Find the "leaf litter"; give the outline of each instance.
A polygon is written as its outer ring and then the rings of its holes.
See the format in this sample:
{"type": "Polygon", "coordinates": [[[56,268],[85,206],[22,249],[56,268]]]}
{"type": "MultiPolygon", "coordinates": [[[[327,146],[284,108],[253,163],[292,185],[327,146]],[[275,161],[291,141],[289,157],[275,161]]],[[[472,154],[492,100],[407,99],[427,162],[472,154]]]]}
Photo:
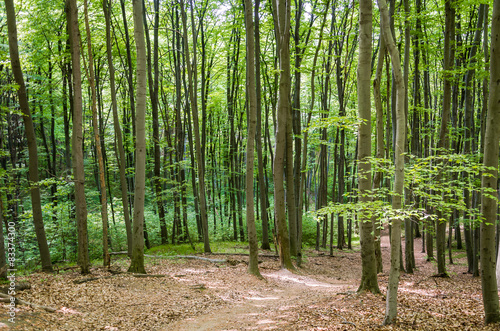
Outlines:
{"type": "MultiPolygon", "coordinates": [[[[118,273],[110,277],[110,272],[102,268],[91,268],[92,276],[98,279],[78,284],[73,283],[86,277],[73,270],[58,274],[37,273],[17,278],[31,284],[31,289],[19,292],[17,297],[31,303],[56,308],[56,312],[52,313],[22,305],[17,305],[16,324],[8,321],[8,307],[6,303],[1,305],[0,329],[23,330],[230,330],[499,330],[500,324],[485,326],[480,279],[463,272],[467,270],[466,260],[455,257],[455,265],[446,265],[451,278],[431,277],[437,271],[434,263],[425,261],[425,255],[419,252],[420,238],[415,241],[415,254],[417,267],[414,274],[402,274],[398,294],[398,318],[394,325],[382,326],[385,310],[385,296],[388,277],[389,247],[383,236],[384,273],[377,276],[382,295],[356,292],[361,274],[360,251],[335,251],[333,257],[317,251],[306,251],[303,267],[293,273],[279,268],[279,261],[271,257],[260,257],[260,266],[265,282],[247,274],[247,258],[240,256],[209,256],[239,262],[228,264],[217,264],[199,260],[169,260],[146,258],[148,274],[165,276],[139,278],[127,273],[118,273]]],[[[129,261],[124,259],[114,259],[114,270],[125,271],[129,261]]]]}

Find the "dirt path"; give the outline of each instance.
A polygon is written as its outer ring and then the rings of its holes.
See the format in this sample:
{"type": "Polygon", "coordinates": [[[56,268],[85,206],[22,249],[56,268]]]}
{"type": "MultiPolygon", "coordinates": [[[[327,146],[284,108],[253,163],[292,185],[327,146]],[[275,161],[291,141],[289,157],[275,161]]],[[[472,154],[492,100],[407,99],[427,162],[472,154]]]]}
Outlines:
{"type": "MultiPolygon", "coordinates": [[[[391,326],[381,326],[385,311],[385,294],[389,270],[389,240],[386,234],[381,243],[385,271],[377,276],[382,296],[369,293],[355,294],[361,277],[361,258],[359,250],[335,250],[332,257],[328,253],[309,250],[305,252],[303,266],[295,273],[280,269],[279,260],[269,256],[261,257],[260,270],[266,281],[259,280],[247,273],[248,256],[210,255],[216,259],[227,259],[228,263],[212,263],[208,261],[180,259],[158,259],[150,258],[146,260],[148,274],[159,277],[138,278],[126,273],[111,276],[109,271],[98,267],[92,268],[92,275],[96,280],[83,283],[74,283],[86,277],[73,270],[52,275],[37,273],[19,279],[31,283],[31,289],[19,293],[19,297],[26,301],[59,309],[55,314],[19,305],[16,309],[16,324],[9,323],[6,318],[8,310],[7,305],[0,305],[0,329],[4,326],[12,330],[48,330],[52,331],[137,330],[191,331],[200,330],[226,331],[233,330],[281,330],[285,331],[318,330],[499,330],[500,325],[489,327],[483,325],[483,311],[480,279],[464,273],[467,267],[463,252],[455,252],[455,264],[447,266],[451,278],[436,278],[431,276],[436,272],[435,264],[426,261],[426,254],[421,252],[421,239],[415,239],[416,270],[413,275],[402,274],[398,294],[398,322],[391,326]]],[[[125,258],[114,260],[113,269],[127,270],[129,261],[125,258]]]]}
{"type": "Polygon", "coordinates": [[[238,303],[217,311],[176,322],[168,326],[166,330],[190,331],[195,330],[215,331],[230,330],[281,330],[293,328],[289,320],[292,315],[296,315],[302,306],[310,306],[342,291],[353,290],[350,284],[330,283],[319,281],[308,276],[296,274],[286,270],[281,270],[262,274],[267,281],[266,289],[259,291],[248,291],[248,296],[244,297],[244,301],[238,303]]]}
{"type": "MultiPolygon", "coordinates": [[[[191,330],[216,331],[249,330],[293,330],[299,327],[293,323],[303,308],[312,309],[319,303],[329,301],[340,294],[355,293],[359,280],[361,267],[355,267],[351,265],[351,273],[345,278],[323,276],[319,281],[316,274],[305,275],[310,270],[303,270],[298,273],[283,270],[261,273],[267,281],[266,288],[256,291],[250,290],[243,300],[222,309],[176,322],[168,326],[165,330],[193,331],[191,330]]],[[[381,247],[385,264],[381,282],[385,285],[384,276],[388,274],[389,268],[388,264],[390,252],[389,236],[386,234],[381,237],[381,247]]],[[[417,266],[421,267],[425,264],[426,254],[421,252],[421,240],[417,239],[415,243],[415,257],[417,266]]],[[[329,259],[333,260],[346,258],[342,252],[336,252],[336,257],[323,256],[323,259],[329,259]]],[[[344,319],[340,323],[342,328],[348,329],[355,325],[344,319]]],[[[321,262],[313,261],[314,265],[321,265],[321,262]]]]}

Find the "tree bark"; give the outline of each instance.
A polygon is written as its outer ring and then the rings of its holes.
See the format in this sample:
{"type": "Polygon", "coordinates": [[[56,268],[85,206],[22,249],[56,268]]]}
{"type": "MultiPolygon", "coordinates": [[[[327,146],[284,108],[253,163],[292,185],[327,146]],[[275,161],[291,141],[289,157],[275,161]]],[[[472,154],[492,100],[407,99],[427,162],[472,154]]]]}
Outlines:
{"type": "MultiPolygon", "coordinates": [[[[454,46],[453,41],[455,33],[455,12],[453,0],[445,0],[445,16],[446,14],[445,25],[444,52],[444,70],[448,71],[452,69],[454,61],[454,46]]],[[[445,73],[445,76],[443,90],[443,108],[441,124],[439,135],[438,148],[438,153],[441,153],[449,147],[448,130],[448,125],[451,114],[451,82],[452,78],[450,73],[445,73]]],[[[444,220],[442,214],[439,210],[435,212],[438,216],[436,231],[437,265],[439,275],[446,275],[446,261],[445,257],[446,253],[445,237],[446,231],[446,220],[444,220]]],[[[441,180],[440,176],[438,176],[437,181],[441,180]]]]}
{"type": "MultiPolygon", "coordinates": [[[[395,213],[401,209],[404,184],[404,161],[405,141],[406,121],[404,111],[405,88],[399,55],[390,29],[387,5],[385,0],[378,0],[381,17],[381,28],[393,66],[393,69],[397,93],[396,104],[396,116],[397,126],[395,140],[395,166],[394,195],[392,198],[392,208],[395,213]]],[[[397,315],[397,294],[400,275],[400,269],[401,221],[397,217],[392,220],[391,247],[391,264],[388,284],[387,288],[386,311],[384,322],[384,326],[395,322],[397,315]]]]}
{"type": "Polygon", "coordinates": [[[145,188],[146,166],[146,132],[145,122],[147,82],[146,69],[146,50],[144,34],[143,17],[142,10],[143,12],[142,0],[133,0],[134,35],[136,44],[137,61],[136,66],[136,111],[135,125],[136,129],[136,152],[135,175],[134,207],[133,216],[133,243],[131,263],[128,271],[136,273],[146,273],[144,265],[144,210],[145,188]]]}
{"type": "Polygon", "coordinates": [[[246,58],[247,66],[247,79],[246,83],[248,99],[248,114],[247,118],[248,124],[248,131],[246,151],[246,178],[245,182],[246,186],[246,216],[249,246],[249,262],[248,269],[249,273],[259,278],[262,278],[258,265],[258,245],[255,222],[254,197],[254,156],[255,148],[257,101],[255,79],[255,50],[254,29],[252,5],[252,0],[245,0],[244,4],[245,10],[245,17],[247,54],[246,58]]]}
{"type": "Polygon", "coordinates": [[[288,230],[285,203],[285,196],[284,175],[286,153],[287,131],[287,121],[291,106],[290,101],[290,51],[289,47],[290,35],[290,18],[291,16],[289,0],[273,0],[273,6],[274,20],[277,48],[279,56],[279,89],[277,111],[277,128],[275,138],[275,151],[273,168],[274,186],[275,214],[281,267],[293,271],[294,267],[291,260],[289,235],[288,230]]]}
{"type": "MultiPolygon", "coordinates": [[[[359,37],[360,41],[359,50],[357,75],[358,113],[359,118],[363,121],[360,125],[358,130],[359,134],[358,153],[358,178],[359,200],[362,203],[369,203],[371,200],[370,194],[371,186],[371,165],[368,159],[371,155],[371,102],[370,91],[372,44],[372,0],[360,0],[360,7],[359,20],[360,32],[359,37]]],[[[366,291],[370,291],[374,293],[380,293],[377,280],[377,266],[375,256],[375,250],[373,233],[373,223],[371,217],[363,212],[358,216],[361,223],[360,239],[361,243],[362,273],[361,282],[357,292],[366,291]]]]}
{"type": "MultiPolygon", "coordinates": [[[[198,113],[196,91],[196,32],[193,36],[193,61],[191,64],[191,60],[189,48],[187,28],[187,20],[184,0],[181,0],[180,4],[183,27],[185,61],[187,65],[188,79],[188,87],[192,113],[197,165],[199,185],[199,195],[200,215],[203,232],[204,250],[206,254],[211,252],[209,240],[208,223],[206,205],[206,195],[204,173],[204,167],[201,146],[198,113]]],[[[195,32],[195,27],[192,26],[193,32],[195,32]]],[[[193,12],[191,12],[192,18],[191,16],[193,22],[193,12]]],[[[191,11],[195,11],[193,7],[191,11]]]]}
{"type": "Polygon", "coordinates": [[[42,265],[42,270],[46,272],[53,272],[49,249],[46,238],[41,205],[40,190],[38,184],[39,179],[38,170],[38,155],[35,131],[30,109],[19,56],[18,45],[17,30],[14,4],[13,0],[5,0],[8,30],[9,48],[12,69],[15,80],[19,87],[17,92],[20,108],[23,114],[23,118],[28,146],[29,182],[33,215],[33,219],[42,265]]]}
{"type": "Polygon", "coordinates": [[[87,0],[84,0],[84,16],[86,31],[88,55],[89,59],[87,76],[91,90],[92,108],[92,121],[98,162],[101,208],[102,228],[103,234],[102,238],[103,252],[103,265],[109,267],[110,261],[108,250],[108,222],[107,201],[104,163],[101,146],[101,142],[97,117],[97,101],[94,69],[93,52],[92,48],[90,28],[88,18],[88,11],[87,0]]]}
{"type": "Polygon", "coordinates": [[[262,136],[261,132],[262,122],[261,81],[260,76],[260,21],[259,14],[260,0],[256,0],[254,11],[255,23],[254,21],[255,28],[254,32],[255,36],[255,51],[256,87],[257,109],[256,140],[256,144],[258,163],[258,182],[260,194],[259,195],[260,201],[262,229],[262,249],[270,249],[269,238],[269,220],[267,208],[268,208],[268,200],[267,202],[268,191],[264,176],[263,158],[262,151],[262,136]]]}
{"type": "Polygon", "coordinates": [[[126,229],[128,254],[131,258],[132,246],[132,231],[128,199],[127,182],[125,170],[126,159],[123,144],[123,139],[118,112],[115,82],[115,70],[112,57],[111,32],[111,27],[110,12],[112,8],[112,4],[111,0],[103,0],[103,8],[106,24],[106,47],[109,75],[113,117],[113,124],[115,133],[115,137],[117,145],[117,151],[116,156],[119,169],[121,195],[123,210],[123,215],[126,229]]]}
{"type": "Polygon", "coordinates": [[[80,34],[78,20],[78,8],[75,0],[66,0],[66,5],[69,36],[72,62],[73,84],[73,121],[72,144],[73,165],[75,189],[75,201],[78,239],[78,263],[81,269],[81,274],[87,274],[90,272],[89,267],[89,260],[87,226],[87,206],[85,196],[85,181],[83,147],[83,120],[82,97],[81,79],[80,58],[80,34]]]}
{"type": "MultiPolygon", "coordinates": [[[[376,111],[376,158],[381,159],[385,157],[383,115],[383,109],[380,90],[382,72],[386,50],[386,45],[383,37],[381,34],[380,39],[379,52],[375,77],[373,81],[373,86],[374,100],[376,111]]],[[[381,223],[376,221],[376,217],[373,217],[375,242],[374,241],[375,249],[375,258],[377,266],[377,273],[383,272],[380,231],[381,233],[380,224],[381,223]]],[[[373,178],[372,187],[373,191],[376,192],[380,189],[383,172],[376,172],[373,178]]]]}
{"type": "Polygon", "coordinates": [[[484,166],[488,168],[483,172],[482,182],[481,211],[483,218],[480,227],[481,234],[480,249],[480,255],[483,302],[485,313],[485,324],[495,323],[500,321],[499,303],[497,279],[495,272],[496,251],[495,246],[495,225],[497,221],[498,203],[498,193],[497,189],[498,179],[500,127],[500,0],[494,0],[491,30],[490,77],[489,96],[484,149],[484,166]]]}

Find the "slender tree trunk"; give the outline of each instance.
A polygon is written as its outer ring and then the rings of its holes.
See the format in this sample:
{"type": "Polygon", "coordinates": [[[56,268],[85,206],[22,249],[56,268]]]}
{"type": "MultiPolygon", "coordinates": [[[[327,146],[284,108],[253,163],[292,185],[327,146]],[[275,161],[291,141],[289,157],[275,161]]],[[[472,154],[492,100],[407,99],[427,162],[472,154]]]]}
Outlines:
{"type": "Polygon", "coordinates": [[[481,211],[483,218],[480,227],[481,234],[480,251],[482,290],[486,324],[500,322],[499,301],[497,279],[495,271],[496,254],[495,243],[495,225],[497,221],[498,205],[497,199],[498,195],[497,186],[498,180],[500,126],[500,0],[494,0],[491,33],[490,76],[489,97],[484,149],[484,166],[488,167],[483,174],[482,181],[481,211]]]}
{"type": "Polygon", "coordinates": [[[136,77],[137,83],[135,128],[136,126],[136,154],[135,177],[134,207],[133,216],[133,243],[131,263],[129,268],[129,272],[142,273],[146,273],[144,265],[144,207],[145,189],[146,167],[146,132],[145,119],[147,90],[146,57],[146,50],[144,34],[143,17],[143,6],[141,0],[133,0],[134,34],[136,44],[137,60],[136,77]]]}
{"type": "Polygon", "coordinates": [[[38,169],[38,155],[35,131],[30,109],[19,56],[18,47],[17,28],[16,24],[14,3],[13,0],[5,0],[8,30],[9,48],[12,70],[18,88],[17,92],[20,108],[24,116],[22,116],[25,126],[26,137],[28,145],[29,182],[33,214],[33,219],[42,265],[43,272],[53,272],[49,249],[45,233],[41,204],[38,169]]]}
{"type": "MultiPolygon", "coordinates": [[[[187,65],[188,79],[188,87],[191,105],[196,154],[198,177],[200,215],[203,232],[204,250],[206,254],[211,252],[209,240],[207,211],[206,208],[206,194],[204,174],[204,167],[201,146],[198,113],[196,91],[196,32],[193,36],[193,60],[192,64],[189,50],[187,26],[187,21],[184,0],[181,0],[180,4],[183,27],[185,61],[187,65]]],[[[193,14],[194,8],[191,8],[191,18],[193,22],[193,14]]],[[[193,32],[195,32],[194,22],[192,23],[193,32]]]]}
{"type": "Polygon", "coordinates": [[[127,239],[127,249],[129,257],[131,257],[132,249],[132,227],[131,225],[128,198],[127,182],[125,170],[126,158],[123,143],[123,139],[118,112],[115,82],[115,70],[112,57],[111,32],[110,12],[112,8],[111,0],[103,0],[103,8],[106,24],[106,41],[107,59],[109,74],[111,97],[112,102],[113,122],[114,129],[117,146],[117,151],[116,156],[119,169],[121,195],[123,210],[123,215],[126,229],[127,239]]]}
{"type": "MultiPolygon", "coordinates": [[[[360,0],[360,16],[359,20],[360,28],[360,40],[358,64],[357,76],[358,104],[358,116],[364,121],[359,127],[358,160],[358,178],[359,200],[362,204],[372,201],[369,192],[371,188],[371,165],[368,159],[371,155],[371,114],[370,81],[372,46],[372,0],[360,0]]],[[[375,250],[373,233],[373,223],[371,218],[368,214],[362,213],[358,216],[361,223],[361,229],[360,233],[361,239],[362,275],[361,281],[358,291],[370,291],[374,293],[380,293],[377,280],[377,266],[375,256],[375,250]]]]}
{"type": "MultiPolygon", "coordinates": [[[[164,200],[162,191],[161,168],[160,142],[158,105],[159,99],[158,95],[159,79],[159,60],[158,41],[159,19],[159,0],[155,0],[154,5],[153,60],[153,64],[151,64],[151,54],[149,41],[147,39],[148,51],[148,79],[152,110],[153,141],[154,167],[154,188],[158,210],[160,226],[160,235],[162,244],[166,244],[168,239],[168,233],[166,225],[165,215],[164,200]]],[[[145,30],[148,31],[146,18],[144,15],[144,20],[145,30]]],[[[147,31],[146,36],[150,35],[147,31]]]]}
{"type": "Polygon", "coordinates": [[[83,157],[83,120],[82,97],[81,79],[80,58],[80,35],[78,21],[78,10],[76,0],[66,0],[66,9],[72,61],[73,83],[73,120],[72,149],[74,173],[75,191],[75,201],[78,239],[78,263],[81,269],[81,274],[87,274],[90,272],[89,267],[89,259],[87,229],[87,206],[85,196],[85,190],[84,186],[85,180],[83,157]]]}
{"type": "Polygon", "coordinates": [[[285,196],[284,175],[286,153],[287,131],[287,121],[291,106],[290,101],[290,52],[289,48],[290,34],[290,21],[291,13],[289,0],[274,0],[273,5],[274,21],[277,47],[279,55],[279,89],[277,111],[277,128],[275,138],[275,151],[273,168],[275,209],[278,242],[281,267],[291,270],[295,269],[291,260],[290,251],[290,246],[285,204],[285,196]]]}
{"type": "Polygon", "coordinates": [[[268,205],[267,200],[267,187],[264,176],[263,158],[262,151],[262,112],[260,66],[260,19],[259,14],[260,0],[256,0],[254,10],[255,28],[254,32],[255,36],[255,45],[256,95],[257,100],[256,103],[257,110],[256,137],[256,146],[258,162],[258,182],[260,194],[259,195],[260,201],[262,229],[262,249],[270,249],[269,238],[269,222],[267,209],[268,205]]]}
{"type": "MultiPolygon", "coordinates": [[[[397,92],[396,105],[396,116],[397,126],[395,140],[395,166],[394,193],[392,200],[392,207],[395,212],[401,209],[404,184],[404,161],[406,121],[404,111],[405,86],[399,57],[399,53],[395,45],[394,39],[390,30],[388,8],[385,0],[378,0],[381,16],[381,28],[393,66],[393,69],[397,92]]],[[[392,219],[391,248],[391,265],[387,289],[386,310],[384,325],[391,324],[395,322],[397,315],[397,296],[400,274],[400,256],[401,252],[400,248],[401,242],[401,221],[397,218],[392,219]]]]}
{"type": "MultiPolygon", "coordinates": [[[[410,24],[409,19],[410,13],[409,0],[404,0],[404,9],[405,13],[404,30],[405,39],[404,46],[404,73],[405,95],[404,105],[405,111],[405,118],[408,118],[408,95],[409,73],[410,51],[410,24]]],[[[412,232],[413,225],[410,217],[406,217],[404,221],[405,233],[405,268],[407,273],[412,274],[414,266],[415,266],[413,250],[414,249],[413,244],[413,230],[412,232]]],[[[406,145],[405,149],[408,153],[408,140],[405,134],[406,145]]],[[[409,197],[411,194],[405,194],[409,197]]]]}
{"type": "Polygon", "coordinates": [[[262,277],[259,270],[258,263],[258,244],[255,225],[254,204],[254,159],[256,127],[257,122],[256,118],[257,108],[257,101],[255,79],[255,42],[252,4],[252,0],[245,0],[244,4],[245,10],[246,41],[247,49],[247,54],[246,58],[247,66],[247,83],[246,81],[248,100],[248,132],[246,154],[246,216],[250,253],[248,270],[250,274],[254,275],[260,278],[262,277]]]}
{"type": "MultiPolygon", "coordinates": [[[[375,77],[373,81],[373,86],[374,100],[376,111],[376,158],[380,159],[384,158],[384,149],[385,151],[384,142],[383,109],[380,91],[381,78],[386,50],[386,45],[382,34],[380,38],[379,52],[375,77]]],[[[381,233],[380,223],[376,221],[376,217],[373,217],[372,221],[373,221],[375,241],[374,243],[375,247],[375,256],[377,267],[377,273],[381,273],[383,270],[380,231],[381,233]]],[[[376,172],[373,178],[372,189],[375,193],[380,189],[382,178],[382,172],[376,172]]]]}
{"type": "MultiPolygon", "coordinates": [[[[455,12],[453,0],[445,0],[445,12],[446,18],[445,27],[444,50],[444,70],[449,71],[453,67],[454,59],[454,48],[453,41],[455,33],[455,12]]],[[[443,149],[447,149],[449,146],[448,131],[448,125],[451,114],[451,83],[452,78],[450,72],[445,75],[443,90],[443,109],[440,132],[439,132],[438,153],[441,153],[443,149]]],[[[439,276],[440,275],[446,276],[446,261],[445,257],[446,253],[445,237],[446,231],[446,222],[443,218],[443,216],[439,210],[435,212],[438,216],[436,231],[437,263],[439,276]]],[[[437,181],[441,180],[440,175],[437,181]]]]}
{"type": "MultiPolygon", "coordinates": [[[[108,250],[108,222],[107,201],[104,163],[101,147],[101,142],[97,117],[97,101],[95,81],[94,66],[93,53],[91,39],[90,28],[88,18],[88,11],[87,0],[84,0],[84,16],[86,31],[88,56],[89,58],[87,76],[90,84],[92,101],[92,119],[95,142],[98,162],[101,206],[101,212],[103,235],[102,239],[103,251],[103,265],[109,267],[110,263],[110,258],[108,250]]],[[[85,68],[87,68],[84,61],[85,68]]]]}

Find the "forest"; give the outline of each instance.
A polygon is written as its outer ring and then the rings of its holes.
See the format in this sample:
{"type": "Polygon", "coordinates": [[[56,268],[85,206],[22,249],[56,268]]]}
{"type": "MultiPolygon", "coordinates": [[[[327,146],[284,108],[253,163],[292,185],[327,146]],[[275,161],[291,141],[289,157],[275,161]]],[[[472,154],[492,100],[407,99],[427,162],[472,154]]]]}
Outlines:
{"type": "MultiPolygon", "coordinates": [[[[500,150],[500,0],[5,0],[0,12],[0,276],[8,294],[0,294],[8,319],[0,319],[0,325],[13,327],[17,313],[19,329],[43,329],[49,311],[72,316],[60,329],[198,329],[186,326],[181,316],[194,318],[234,300],[241,303],[259,291],[275,291],[280,302],[304,296],[303,314],[318,300],[326,305],[294,320],[290,314],[275,329],[426,328],[417,312],[411,314],[408,285],[440,288],[433,298],[475,298],[469,309],[435,315],[432,311],[427,318],[457,318],[455,328],[497,328],[500,321],[497,266],[500,239],[498,172],[500,150]],[[122,286],[131,291],[142,289],[153,297],[155,287],[184,286],[194,300],[170,304],[186,310],[162,312],[163,321],[127,325],[127,314],[120,321],[89,316],[94,309],[78,301],[102,290],[102,297],[122,286]],[[364,302],[378,302],[377,320],[344,312],[317,313],[328,306],[326,296],[341,296],[362,311],[364,302]],[[252,289],[248,293],[215,291],[209,283],[252,289]],[[304,286],[325,287],[325,293],[308,293],[304,286]],[[302,284],[303,288],[282,287],[284,282],[302,284]]],[[[102,307],[135,306],[140,299],[112,304],[105,300],[102,307]]],[[[428,322],[432,330],[451,326],[452,321],[428,322]]],[[[213,320],[199,318],[218,331],[224,328],[213,320]]]]}

